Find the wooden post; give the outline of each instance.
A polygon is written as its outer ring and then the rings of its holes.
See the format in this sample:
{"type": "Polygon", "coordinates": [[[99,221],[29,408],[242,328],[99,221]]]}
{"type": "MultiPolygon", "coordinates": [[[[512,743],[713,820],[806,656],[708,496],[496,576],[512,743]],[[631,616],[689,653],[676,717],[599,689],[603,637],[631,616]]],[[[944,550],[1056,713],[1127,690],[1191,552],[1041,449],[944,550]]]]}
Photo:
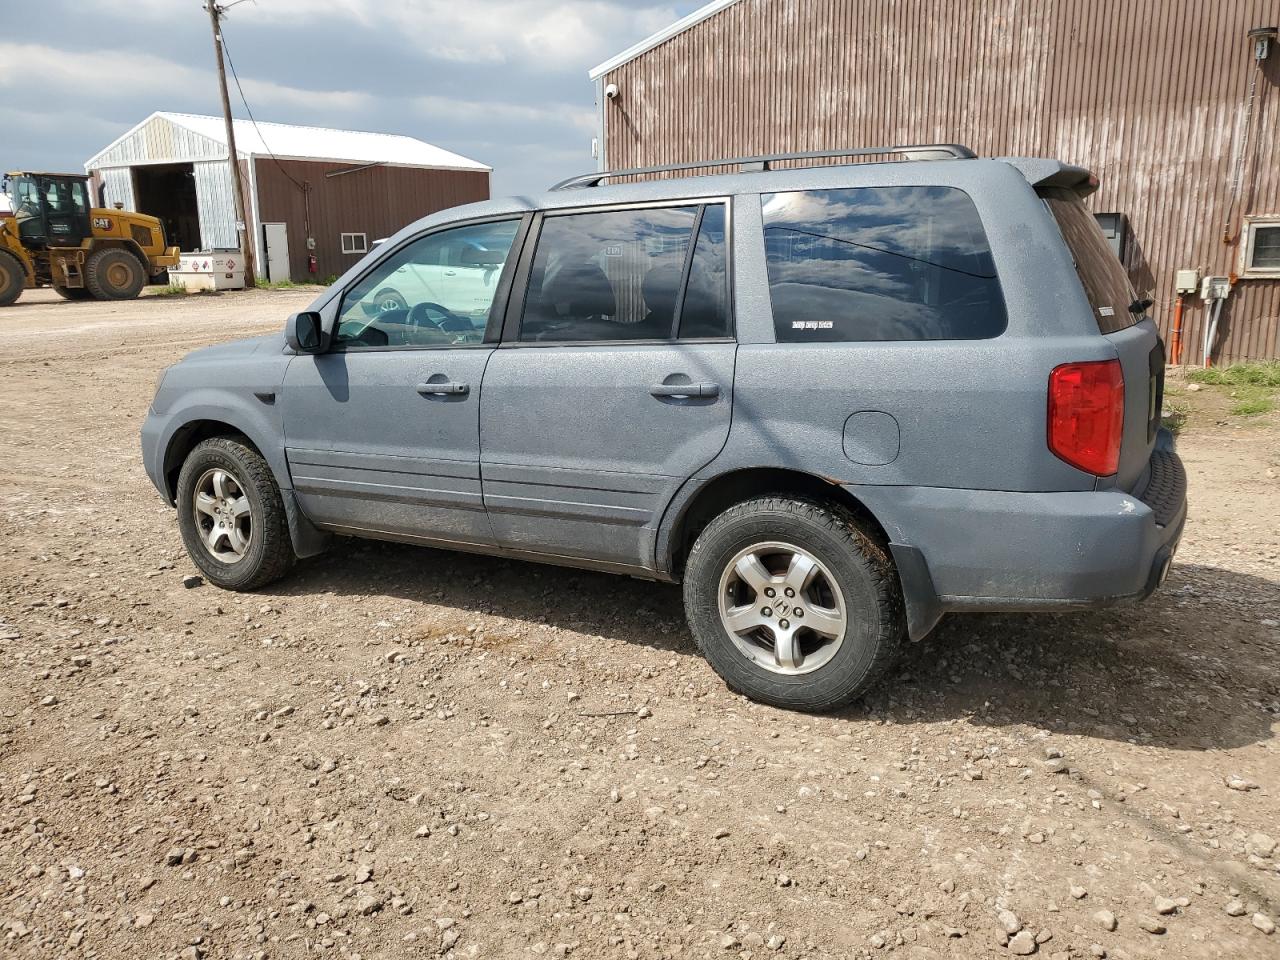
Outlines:
{"type": "Polygon", "coordinates": [[[220,28],[220,19],[225,10],[214,0],[208,0],[206,8],[210,16],[225,125],[232,179],[236,217],[242,228],[238,230],[246,288],[256,287],[256,279],[251,238],[249,234],[250,222],[246,212],[245,195],[235,136],[226,78],[220,28]]]}

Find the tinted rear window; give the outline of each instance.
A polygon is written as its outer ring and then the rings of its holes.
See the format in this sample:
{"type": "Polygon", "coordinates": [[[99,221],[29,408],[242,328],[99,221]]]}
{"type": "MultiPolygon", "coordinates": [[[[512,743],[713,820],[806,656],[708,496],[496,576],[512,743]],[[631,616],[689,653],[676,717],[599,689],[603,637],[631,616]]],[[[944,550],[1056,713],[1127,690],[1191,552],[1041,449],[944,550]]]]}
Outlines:
{"type": "Polygon", "coordinates": [[[767,265],[778,342],[853,341],[899,341],[991,338],[1003,333],[1008,319],[985,232],[971,199],[960,189],[935,186],[909,186],[771,193],[762,197],[767,265]]]}
{"type": "Polygon", "coordinates": [[[1107,334],[1129,327],[1141,320],[1143,315],[1131,313],[1128,308],[1136,299],[1125,270],[1095,219],[1075,192],[1064,188],[1042,188],[1039,193],[1052,213],[1075,262],[1076,269],[1101,332],[1107,334]]]}

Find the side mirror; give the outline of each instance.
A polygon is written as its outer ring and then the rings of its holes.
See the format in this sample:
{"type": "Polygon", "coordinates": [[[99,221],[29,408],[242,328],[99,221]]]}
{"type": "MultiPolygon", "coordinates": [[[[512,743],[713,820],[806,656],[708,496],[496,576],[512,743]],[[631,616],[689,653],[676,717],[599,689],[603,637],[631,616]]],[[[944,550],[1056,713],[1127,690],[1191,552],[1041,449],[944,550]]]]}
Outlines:
{"type": "Polygon", "coordinates": [[[302,354],[314,354],[322,352],[327,346],[320,313],[312,311],[304,311],[292,315],[287,322],[286,331],[286,339],[289,346],[296,352],[302,354]]]}

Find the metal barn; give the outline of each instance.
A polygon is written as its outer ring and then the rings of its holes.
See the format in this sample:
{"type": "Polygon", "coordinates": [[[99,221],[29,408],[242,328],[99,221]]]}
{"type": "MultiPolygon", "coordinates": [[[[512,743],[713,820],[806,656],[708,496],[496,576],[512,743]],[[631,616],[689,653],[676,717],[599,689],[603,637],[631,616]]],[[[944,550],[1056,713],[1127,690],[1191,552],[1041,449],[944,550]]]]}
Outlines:
{"type": "MultiPolygon", "coordinates": [[[[415,219],[440,209],[489,198],[490,166],[407,136],[235,120],[235,135],[245,187],[247,212],[258,274],[273,281],[340,274],[377,239],[389,235],[415,219]]],[[[109,145],[85,163],[105,206],[116,204],[160,217],[170,240],[187,252],[238,249],[237,223],[224,122],[220,117],[156,112],[109,145]]]]}
{"type": "Polygon", "coordinates": [[[1198,279],[1225,277],[1214,361],[1280,357],[1280,45],[1275,34],[1280,12],[1275,0],[1090,0],[716,0],[590,71],[596,87],[601,170],[770,153],[931,142],[967,144],[982,156],[1042,154],[1086,166],[1101,177],[1101,189],[1089,200],[1140,292],[1152,291],[1167,344],[1175,311],[1177,270],[1194,291],[1183,295],[1182,362],[1199,362],[1210,301],[1201,300],[1198,279]]]}

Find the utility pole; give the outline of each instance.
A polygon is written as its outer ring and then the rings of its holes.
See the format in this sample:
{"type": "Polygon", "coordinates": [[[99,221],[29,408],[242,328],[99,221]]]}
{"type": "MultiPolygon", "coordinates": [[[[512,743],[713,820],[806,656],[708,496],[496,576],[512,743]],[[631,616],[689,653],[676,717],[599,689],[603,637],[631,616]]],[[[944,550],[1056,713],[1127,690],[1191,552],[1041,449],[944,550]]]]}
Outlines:
{"type": "Polygon", "coordinates": [[[235,136],[225,71],[220,21],[226,10],[214,0],[207,0],[205,8],[209,13],[213,34],[214,46],[227,139],[236,215],[239,226],[238,231],[246,287],[253,288],[256,284],[252,245],[249,233],[249,219],[246,214],[245,194],[235,136]]]}

